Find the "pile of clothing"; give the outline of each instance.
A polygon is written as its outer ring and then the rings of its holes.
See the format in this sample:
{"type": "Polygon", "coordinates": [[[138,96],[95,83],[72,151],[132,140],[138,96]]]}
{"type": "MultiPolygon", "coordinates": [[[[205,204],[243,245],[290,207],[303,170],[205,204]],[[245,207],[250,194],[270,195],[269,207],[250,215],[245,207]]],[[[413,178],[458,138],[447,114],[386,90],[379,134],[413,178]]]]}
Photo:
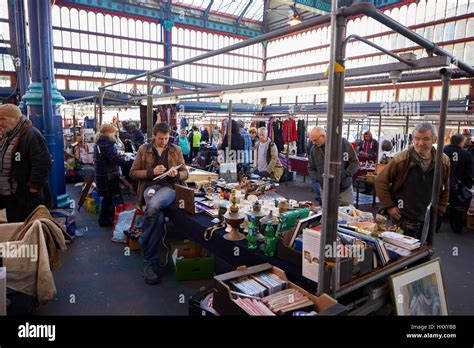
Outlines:
{"type": "Polygon", "coordinates": [[[73,239],[51,215],[46,207],[41,205],[34,210],[23,223],[5,224],[0,225],[0,248],[4,253],[3,264],[7,269],[7,287],[20,292],[36,297],[41,305],[53,299],[57,293],[52,271],[61,265],[59,250],[66,251],[66,241],[73,239]],[[22,257],[17,257],[10,252],[23,250],[22,257]]]}

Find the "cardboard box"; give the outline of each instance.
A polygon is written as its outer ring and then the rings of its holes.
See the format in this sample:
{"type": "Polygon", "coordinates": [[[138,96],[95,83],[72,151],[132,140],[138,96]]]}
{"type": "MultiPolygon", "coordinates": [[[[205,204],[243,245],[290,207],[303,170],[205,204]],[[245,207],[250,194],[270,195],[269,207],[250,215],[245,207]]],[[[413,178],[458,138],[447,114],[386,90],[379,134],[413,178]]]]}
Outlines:
{"type": "Polygon", "coordinates": [[[275,267],[268,263],[257,265],[258,266],[248,267],[244,266],[238,267],[236,271],[227,273],[214,277],[214,280],[216,292],[214,296],[214,309],[222,315],[233,315],[248,316],[248,313],[244,311],[241,307],[237,305],[230,292],[231,290],[227,282],[240,277],[270,271],[288,282],[288,288],[296,289],[309,298],[314,304],[313,310],[314,310],[320,315],[325,315],[325,312],[329,310],[338,303],[336,300],[326,294],[324,294],[318,297],[310,293],[288,280],[284,271],[279,268],[275,267]]]}
{"type": "Polygon", "coordinates": [[[466,226],[468,229],[473,229],[474,231],[474,215],[469,215],[468,213],[467,217],[467,221],[466,226]]]}
{"type": "Polygon", "coordinates": [[[141,246],[139,242],[139,240],[135,240],[131,239],[127,236],[127,237],[126,243],[132,252],[133,251],[141,250],[141,246]]]}
{"type": "Polygon", "coordinates": [[[189,298],[188,305],[188,316],[218,316],[219,314],[212,308],[208,308],[204,306],[205,308],[201,307],[202,302],[209,294],[213,293],[213,296],[215,296],[215,289],[211,288],[212,289],[205,289],[193,295],[189,298]]]}
{"type": "Polygon", "coordinates": [[[214,258],[208,255],[204,248],[190,241],[184,241],[183,243],[173,244],[172,248],[173,250],[172,257],[175,270],[176,279],[179,281],[206,279],[211,279],[214,275],[214,258]]]}

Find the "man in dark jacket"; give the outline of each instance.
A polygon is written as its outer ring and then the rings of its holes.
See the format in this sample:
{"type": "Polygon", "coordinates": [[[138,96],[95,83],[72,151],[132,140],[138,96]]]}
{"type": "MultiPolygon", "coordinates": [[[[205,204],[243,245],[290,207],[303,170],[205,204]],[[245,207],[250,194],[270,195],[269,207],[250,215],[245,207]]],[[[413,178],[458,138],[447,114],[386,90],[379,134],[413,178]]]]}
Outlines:
{"type": "MultiPolygon", "coordinates": [[[[359,161],[352,146],[347,140],[343,138],[342,157],[342,168],[339,195],[339,205],[348,205],[353,203],[353,197],[352,178],[358,169],[359,167],[359,161]]],[[[310,133],[310,138],[314,146],[312,148],[309,156],[308,171],[311,178],[319,182],[321,186],[321,197],[324,189],[323,185],[324,159],[325,153],[326,131],[321,127],[314,127],[310,133]]]]}
{"type": "Polygon", "coordinates": [[[12,104],[5,104],[0,106],[0,209],[6,208],[8,222],[22,222],[38,205],[44,205],[48,208],[52,208],[52,198],[48,180],[51,167],[51,158],[45,141],[39,130],[32,126],[31,122],[21,115],[20,109],[12,104]]]}
{"type": "Polygon", "coordinates": [[[472,189],[472,160],[470,154],[464,149],[463,149],[466,138],[460,134],[456,134],[451,137],[450,145],[445,146],[444,153],[449,157],[451,166],[450,177],[450,188],[448,212],[451,228],[454,233],[460,234],[464,225],[465,216],[470,204],[470,199],[468,198],[463,199],[460,195],[463,186],[468,189],[472,189]]]}

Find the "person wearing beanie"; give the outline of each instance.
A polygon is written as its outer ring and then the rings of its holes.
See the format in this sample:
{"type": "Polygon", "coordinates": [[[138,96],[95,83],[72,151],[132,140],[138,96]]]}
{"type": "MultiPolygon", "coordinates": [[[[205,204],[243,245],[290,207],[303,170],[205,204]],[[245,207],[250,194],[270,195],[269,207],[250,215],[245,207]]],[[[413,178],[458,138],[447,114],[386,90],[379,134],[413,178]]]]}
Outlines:
{"type": "Polygon", "coordinates": [[[6,213],[8,222],[23,222],[37,206],[44,205],[48,208],[52,208],[52,197],[48,180],[51,169],[51,156],[48,150],[46,142],[40,131],[24,116],[16,105],[3,103],[0,107],[0,209],[6,209],[6,213]]]}

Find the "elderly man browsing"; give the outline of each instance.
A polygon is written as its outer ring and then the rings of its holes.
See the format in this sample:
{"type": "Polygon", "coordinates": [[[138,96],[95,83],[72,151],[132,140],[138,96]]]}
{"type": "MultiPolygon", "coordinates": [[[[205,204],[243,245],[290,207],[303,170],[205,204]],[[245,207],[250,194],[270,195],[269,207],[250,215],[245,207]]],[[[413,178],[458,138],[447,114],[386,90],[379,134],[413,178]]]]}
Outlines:
{"type": "MultiPolygon", "coordinates": [[[[348,205],[353,203],[353,197],[352,178],[358,169],[359,167],[359,161],[353,148],[347,140],[343,138],[341,178],[338,198],[340,205],[348,205]]],[[[324,159],[325,155],[326,131],[321,127],[314,127],[310,133],[310,138],[314,146],[312,147],[309,155],[308,170],[310,177],[318,182],[321,186],[321,196],[324,189],[323,185],[324,159]]]]}
{"type": "Polygon", "coordinates": [[[0,105],[0,193],[0,209],[6,209],[8,222],[22,222],[40,204],[52,208],[52,198],[48,180],[51,168],[51,157],[44,138],[38,129],[24,116],[16,105],[10,104],[0,105]]]}
{"type": "MultiPolygon", "coordinates": [[[[424,223],[427,208],[431,201],[434,176],[434,164],[436,156],[436,150],[433,146],[437,139],[436,128],[430,123],[422,123],[416,126],[412,134],[413,138],[413,146],[395,155],[384,169],[380,172],[375,181],[376,191],[381,203],[381,211],[386,211],[397,225],[408,235],[420,238],[424,223]]],[[[439,202],[436,208],[438,216],[442,216],[446,212],[449,196],[450,161],[448,156],[443,153],[442,166],[442,184],[440,190],[439,202]]],[[[438,229],[442,221],[438,217],[438,229]]]]}

